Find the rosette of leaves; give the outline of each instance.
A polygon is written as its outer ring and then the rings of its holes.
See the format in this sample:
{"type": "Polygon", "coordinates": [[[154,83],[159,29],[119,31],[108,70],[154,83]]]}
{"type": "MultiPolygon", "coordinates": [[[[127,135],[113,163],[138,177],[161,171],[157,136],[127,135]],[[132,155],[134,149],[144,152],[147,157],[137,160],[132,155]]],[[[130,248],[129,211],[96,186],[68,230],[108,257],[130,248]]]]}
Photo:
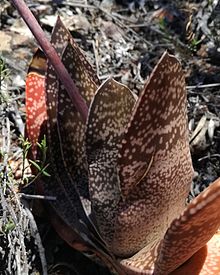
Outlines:
{"type": "Polygon", "coordinates": [[[36,160],[39,155],[36,144],[42,136],[46,136],[48,148],[48,172],[50,177],[43,176],[37,184],[38,193],[50,196],[55,196],[56,200],[47,203],[46,208],[56,232],[74,248],[82,252],[88,252],[98,258],[114,272],[121,274],[218,274],[220,263],[220,246],[219,235],[215,234],[220,226],[220,181],[218,180],[186,206],[186,200],[189,191],[193,173],[188,141],[185,82],[184,75],[179,62],[175,57],[165,52],[154,69],[138,99],[127,87],[110,78],[103,83],[99,81],[92,67],[59,18],[52,33],[51,42],[61,58],[81,95],[85,100],[89,108],[89,113],[85,124],[63,85],[59,80],[50,61],[46,61],[43,53],[38,50],[31,63],[26,83],[27,136],[32,143],[32,159],[36,160]],[[214,270],[218,273],[208,273],[214,270]]]}

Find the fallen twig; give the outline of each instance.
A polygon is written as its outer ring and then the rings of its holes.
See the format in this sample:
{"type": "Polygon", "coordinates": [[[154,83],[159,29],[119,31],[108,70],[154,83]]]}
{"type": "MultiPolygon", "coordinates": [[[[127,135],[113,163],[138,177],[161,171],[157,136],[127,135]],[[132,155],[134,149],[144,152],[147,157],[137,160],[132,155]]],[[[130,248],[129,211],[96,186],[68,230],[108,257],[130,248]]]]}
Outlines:
{"type": "Polygon", "coordinates": [[[55,201],[56,199],[56,197],[52,196],[35,195],[32,195],[23,193],[19,193],[19,194],[22,198],[29,199],[35,199],[46,200],[55,201]]]}
{"type": "Polygon", "coordinates": [[[198,85],[186,86],[186,89],[198,89],[196,88],[200,89],[207,88],[219,87],[220,85],[220,83],[211,83],[213,84],[208,84],[198,85]]]}

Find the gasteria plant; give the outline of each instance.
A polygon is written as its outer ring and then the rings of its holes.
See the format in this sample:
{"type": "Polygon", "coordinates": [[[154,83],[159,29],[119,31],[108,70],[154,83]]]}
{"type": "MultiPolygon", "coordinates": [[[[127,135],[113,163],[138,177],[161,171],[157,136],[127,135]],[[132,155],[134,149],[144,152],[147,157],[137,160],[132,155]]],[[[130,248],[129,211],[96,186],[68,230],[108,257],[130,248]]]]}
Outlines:
{"type": "MultiPolygon", "coordinates": [[[[74,83],[89,108],[86,124],[77,110],[77,105],[59,80],[49,56],[46,66],[43,54],[38,52],[33,59],[27,79],[26,90],[27,118],[27,137],[35,144],[39,137],[45,134],[47,138],[48,148],[49,177],[42,178],[38,185],[38,191],[46,195],[56,196],[56,200],[47,205],[47,211],[56,230],[71,246],[83,252],[88,251],[92,252],[114,271],[120,274],[218,274],[220,266],[220,242],[217,234],[211,241],[207,255],[205,245],[217,231],[220,225],[220,179],[215,182],[187,206],[185,204],[193,173],[188,142],[186,111],[186,99],[184,75],[180,65],[174,56],[164,53],[148,80],[137,101],[129,89],[110,78],[101,84],[91,66],[58,17],[57,22],[52,34],[51,42],[69,73],[74,83]],[[213,260],[213,247],[216,248],[216,258],[213,260]],[[202,261],[197,258],[203,256],[202,261]]],[[[37,155],[37,148],[34,144],[32,152],[33,160],[37,155]]]]}

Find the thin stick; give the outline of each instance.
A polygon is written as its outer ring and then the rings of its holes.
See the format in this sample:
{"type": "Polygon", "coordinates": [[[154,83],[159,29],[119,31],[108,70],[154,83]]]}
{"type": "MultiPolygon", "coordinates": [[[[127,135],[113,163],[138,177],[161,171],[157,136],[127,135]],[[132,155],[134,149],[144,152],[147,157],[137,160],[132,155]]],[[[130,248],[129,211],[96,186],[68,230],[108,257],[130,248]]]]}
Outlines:
{"type": "Polygon", "coordinates": [[[198,85],[186,86],[186,89],[199,89],[208,88],[219,87],[220,85],[220,83],[210,83],[212,84],[208,84],[198,85]]]}
{"type": "Polygon", "coordinates": [[[83,121],[86,122],[88,112],[88,108],[84,100],[79,93],[77,88],[62,62],[56,51],[46,37],[42,29],[28,7],[23,0],[10,0],[20,14],[35,37],[50,62],[53,66],[56,72],[58,77],[61,81],[66,89],[74,105],[81,115],[83,121]]]}
{"type": "Polygon", "coordinates": [[[37,195],[33,195],[21,193],[19,193],[20,196],[26,199],[33,199],[48,200],[55,201],[56,199],[56,197],[54,196],[47,196],[37,195]]]}

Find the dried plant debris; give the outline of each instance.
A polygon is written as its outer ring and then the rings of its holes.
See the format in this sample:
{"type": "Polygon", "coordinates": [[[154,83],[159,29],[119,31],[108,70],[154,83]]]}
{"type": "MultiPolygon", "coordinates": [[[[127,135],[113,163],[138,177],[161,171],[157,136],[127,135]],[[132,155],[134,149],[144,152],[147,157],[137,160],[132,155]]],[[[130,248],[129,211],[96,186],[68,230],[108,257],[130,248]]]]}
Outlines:
{"type": "MultiPolygon", "coordinates": [[[[43,248],[36,224],[27,204],[22,202],[20,196],[17,192],[19,181],[15,180],[14,175],[13,166],[17,162],[16,157],[20,162],[21,156],[17,147],[15,155],[13,152],[13,148],[15,145],[13,139],[13,131],[17,129],[19,135],[19,129],[16,125],[16,119],[10,115],[13,111],[16,105],[10,96],[10,92],[8,89],[8,71],[5,65],[1,59],[0,69],[1,67],[0,98],[1,103],[0,106],[1,127],[0,142],[0,248],[0,274],[33,274],[40,271],[43,274],[47,274],[46,262],[43,248]]],[[[22,123],[19,127],[24,127],[22,123]]],[[[20,131],[24,133],[23,128],[20,131]]]]}

